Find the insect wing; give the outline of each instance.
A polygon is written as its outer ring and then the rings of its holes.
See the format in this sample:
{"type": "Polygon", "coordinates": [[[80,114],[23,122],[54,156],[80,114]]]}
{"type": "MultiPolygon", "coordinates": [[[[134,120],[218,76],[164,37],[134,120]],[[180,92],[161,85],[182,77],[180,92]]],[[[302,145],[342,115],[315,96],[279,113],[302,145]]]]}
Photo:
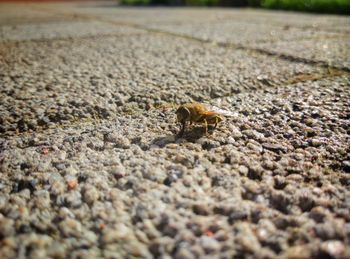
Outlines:
{"type": "Polygon", "coordinates": [[[227,117],[238,117],[238,113],[222,109],[219,108],[215,106],[208,106],[209,110],[220,114],[227,117]]]}

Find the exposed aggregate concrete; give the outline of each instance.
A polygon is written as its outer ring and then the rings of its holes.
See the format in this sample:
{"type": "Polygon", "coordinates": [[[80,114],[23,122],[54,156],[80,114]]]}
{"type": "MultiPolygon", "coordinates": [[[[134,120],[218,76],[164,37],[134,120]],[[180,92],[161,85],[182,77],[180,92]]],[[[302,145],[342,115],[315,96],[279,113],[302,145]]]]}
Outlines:
{"type": "Polygon", "coordinates": [[[99,37],[95,39],[59,40],[52,42],[29,42],[3,45],[3,59],[0,79],[4,87],[1,91],[2,99],[2,112],[8,115],[3,120],[1,132],[34,130],[39,127],[46,127],[58,122],[71,121],[76,117],[83,118],[99,117],[104,118],[113,117],[119,112],[132,111],[137,108],[144,108],[171,102],[178,103],[194,100],[201,101],[228,95],[246,90],[252,91],[260,88],[271,87],[287,80],[299,74],[322,73],[321,69],[302,64],[275,59],[267,59],[261,55],[248,55],[244,52],[204,45],[200,43],[174,38],[162,35],[148,36],[131,36],[99,37]],[[36,98],[31,97],[34,93],[36,98]]]}
{"type": "MultiPolygon", "coordinates": [[[[0,131],[0,258],[350,258],[350,79],[347,71],[329,69],[248,51],[222,47],[174,36],[144,31],[133,33],[128,26],[110,27],[112,35],[104,35],[94,32],[83,36],[80,31],[70,39],[66,37],[74,27],[60,29],[54,39],[46,33],[28,36],[24,41],[1,43],[0,48],[0,131]],[[233,112],[233,116],[228,117],[206,136],[201,125],[188,127],[183,138],[176,137],[180,127],[175,122],[175,105],[189,101],[200,101],[233,112]]],[[[59,8],[77,11],[79,7],[62,4],[59,8]]],[[[195,10],[196,15],[211,13],[209,10],[195,10]]],[[[94,21],[81,21],[79,26],[88,25],[94,21]]],[[[97,15],[103,15],[103,7],[99,7],[97,15]]],[[[270,12],[262,12],[266,20],[270,12]]],[[[109,16],[114,10],[105,9],[109,16]]],[[[287,14],[290,19],[298,14],[287,14]]]]}

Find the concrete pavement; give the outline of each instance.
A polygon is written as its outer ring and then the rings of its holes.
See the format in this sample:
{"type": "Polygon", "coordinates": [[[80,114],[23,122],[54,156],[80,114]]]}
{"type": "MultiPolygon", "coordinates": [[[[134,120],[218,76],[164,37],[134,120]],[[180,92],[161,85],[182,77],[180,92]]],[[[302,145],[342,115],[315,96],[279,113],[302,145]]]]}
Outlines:
{"type": "Polygon", "coordinates": [[[0,233],[2,258],[63,258],[70,257],[139,258],[277,258],[346,258],[350,256],[350,185],[349,129],[350,86],[349,17],[248,9],[136,7],[120,7],[110,2],[23,4],[0,4],[0,134],[0,191],[0,233]],[[202,126],[189,127],[182,138],[175,137],[179,129],[175,119],[176,105],[192,101],[202,102],[233,112],[214,132],[205,137],[202,126]]]}

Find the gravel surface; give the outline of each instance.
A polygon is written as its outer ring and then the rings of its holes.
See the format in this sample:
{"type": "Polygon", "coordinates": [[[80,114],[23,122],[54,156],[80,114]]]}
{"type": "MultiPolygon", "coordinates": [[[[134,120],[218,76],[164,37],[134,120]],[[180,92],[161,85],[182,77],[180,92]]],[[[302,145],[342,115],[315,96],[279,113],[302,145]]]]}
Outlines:
{"type": "Polygon", "coordinates": [[[276,86],[281,82],[290,80],[301,74],[317,74],[324,73],[324,69],[316,68],[304,64],[269,58],[258,54],[250,55],[243,51],[221,48],[160,34],[155,35],[130,35],[68,40],[59,40],[47,42],[27,42],[14,44],[10,43],[1,45],[3,50],[2,74],[0,81],[4,86],[1,91],[2,101],[1,111],[5,114],[0,130],[3,133],[32,130],[42,127],[46,128],[57,123],[95,117],[104,118],[115,117],[121,112],[132,112],[136,109],[194,100],[201,101],[241,92],[247,90],[252,91],[257,89],[276,86]]]}
{"type": "MultiPolygon", "coordinates": [[[[2,37],[0,47],[0,258],[345,258],[350,258],[350,77],[347,69],[319,66],[324,56],[304,56],[315,63],[301,60],[291,45],[290,59],[276,55],[266,55],[253,49],[226,47],[200,41],[196,38],[153,31],[143,27],[130,26],[128,13],[136,13],[143,19],[166,19],[165,15],[151,17],[152,9],[111,8],[87,6],[66,3],[58,5],[31,5],[27,13],[47,9],[46,16],[56,16],[50,23],[32,18],[33,24],[19,24],[9,30],[9,22],[1,25],[2,37]],[[234,113],[206,135],[201,125],[188,127],[183,137],[176,137],[179,127],[175,119],[176,104],[197,100],[234,113]],[[129,20],[123,25],[105,20],[115,12],[115,19],[129,20]],[[74,22],[56,17],[75,16],[74,22]],[[76,13],[96,16],[80,16],[76,13]]],[[[154,12],[169,14],[169,23],[179,11],[190,21],[192,17],[215,17],[222,13],[222,18],[234,20],[236,14],[259,14],[273,27],[284,13],[250,10],[169,9],[161,8],[154,12]]],[[[302,25],[310,29],[311,15],[287,13],[286,20],[300,21],[291,24],[299,31],[302,25]]],[[[347,52],[341,57],[343,47],[335,44],[327,59],[340,59],[347,66],[347,52]]],[[[0,21],[7,20],[17,21],[15,6],[5,5],[13,14],[0,12],[0,21]]],[[[333,22],[346,23],[343,17],[320,16],[333,22]]],[[[184,20],[179,29],[192,26],[184,20]]],[[[318,37],[330,31],[312,32],[318,37]]],[[[322,19],[317,18],[318,26],[326,26],[322,19]]],[[[254,42],[264,44],[260,39],[258,33],[254,42]]],[[[232,28],[240,22],[238,18],[232,24],[232,28]]]]}

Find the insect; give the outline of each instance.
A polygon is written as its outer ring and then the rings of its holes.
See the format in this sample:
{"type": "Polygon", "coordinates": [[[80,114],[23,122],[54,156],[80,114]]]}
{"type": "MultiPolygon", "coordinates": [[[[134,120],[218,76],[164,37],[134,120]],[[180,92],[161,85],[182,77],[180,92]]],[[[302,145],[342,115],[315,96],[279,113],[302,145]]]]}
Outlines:
{"type": "Polygon", "coordinates": [[[208,134],[208,125],[214,125],[214,129],[216,128],[218,123],[224,120],[222,115],[226,115],[230,116],[232,114],[225,114],[225,111],[218,109],[209,109],[206,105],[198,103],[187,103],[182,105],[177,109],[176,113],[178,122],[180,122],[182,126],[178,136],[182,136],[185,130],[187,120],[190,124],[195,123],[200,124],[204,124],[205,128],[205,133],[208,134]]]}

